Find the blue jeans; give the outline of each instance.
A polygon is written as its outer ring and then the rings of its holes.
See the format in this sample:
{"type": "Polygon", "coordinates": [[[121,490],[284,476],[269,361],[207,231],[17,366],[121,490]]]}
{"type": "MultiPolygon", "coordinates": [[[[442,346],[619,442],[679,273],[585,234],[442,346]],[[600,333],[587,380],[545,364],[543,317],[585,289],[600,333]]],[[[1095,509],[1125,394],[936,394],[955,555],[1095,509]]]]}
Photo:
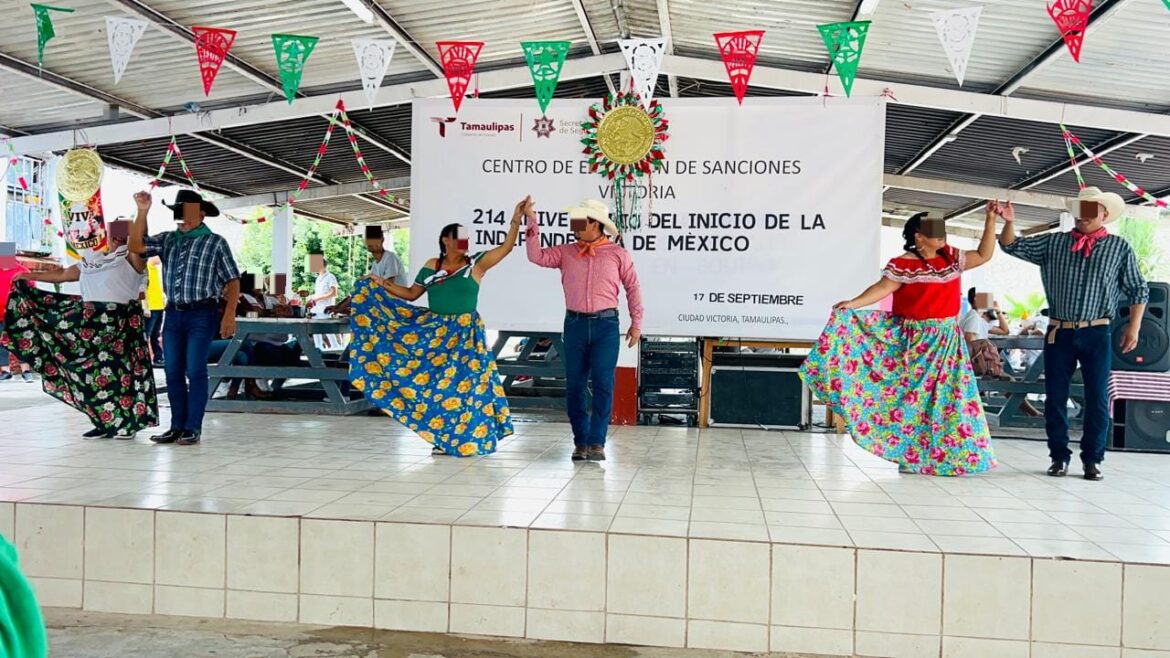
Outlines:
{"type": "Polygon", "coordinates": [[[163,333],[167,394],[171,409],[171,430],[200,432],[208,397],[209,379],[207,366],[210,346],[218,331],[220,314],[217,307],[212,306],[186,311],[168,309],[163,333]]]}
{"type": "Polygon", "coordinates": [[[582,318],[566,316],[563,335],[566,382],[567,413],[572,427],[574,442],[577,446],[604,446],[612,413],[615,375],[620,345],[619,318],[615,315],[607,318],[582,318]],[[590,409],[588,389],[592,383],[592,404],[590,409]]]}
{"type": "Polygon", "coordinates": [[[1053,340],[1045,343],[1045,418],[1050,456],[1053,461],[1067,462],[1071,459],[1067,406],[1073,374],[1079,361],[1085,390],[1084,430],[1081,442],[1081,462],[1097,464],[1103,461],[1111,421],[1109,413],[1108,384],[1112,364],[1111,333],[1109,325],[1078,329],[1048,330],[1056,332],[1053,340]]]}
{"type": "Polygon", "coordinates": [[[156,310],[152,311],[147,323],[146,334],[150,349],[153,361],[158,362],[163,360],[163,352],[161,342],[162,331],[164,324],[165,310],[156,310]]]}

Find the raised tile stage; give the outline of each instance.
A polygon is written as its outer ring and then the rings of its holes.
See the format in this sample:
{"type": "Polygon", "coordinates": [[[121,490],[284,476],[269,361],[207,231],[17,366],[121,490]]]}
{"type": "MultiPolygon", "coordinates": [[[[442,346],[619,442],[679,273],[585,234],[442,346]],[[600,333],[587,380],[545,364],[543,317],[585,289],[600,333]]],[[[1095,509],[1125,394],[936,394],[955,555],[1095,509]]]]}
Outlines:
{"type": "Polygon", "coordinates": [[[1045,447],[1039,442],[999,441],[999,471],[962,480],[903,475],[842,437],[814,434],[644,428],[617,429],[604,464],[571,464],[566,424],[518,423],[518,435],[486,459],[433,458],[424,444],[384,419],[211,415],[202,447],[154,446],[146,442],[81,441],[82,419],[58,404],[0,413],[0,518],[0,532],[13,537],[44,605],[102,611],[219,617],[597,642],[907,658],[1168,658],[1170,649],[1170,456],[1111,453],[1102,483],[1044,478],[1045,447]]]}

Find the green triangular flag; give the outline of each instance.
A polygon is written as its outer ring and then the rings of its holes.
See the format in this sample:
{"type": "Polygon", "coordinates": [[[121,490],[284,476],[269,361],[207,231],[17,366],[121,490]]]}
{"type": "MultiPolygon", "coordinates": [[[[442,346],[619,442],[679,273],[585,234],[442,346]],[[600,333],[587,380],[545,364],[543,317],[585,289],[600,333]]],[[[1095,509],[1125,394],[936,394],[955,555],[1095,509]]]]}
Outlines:
{"type": "Polygon", "coordinates": [[[38,66],[43,66],[43,55],[45,46],[47,42],[56,36],[49,12],[54,11],[69,13],[73,13],[75,9],[56,7],[31,3],[36,19],[38,47],[38,66]]]}
{"type": "Polygon", "coordinates": [[[566,57],[571,46],[571,41],[538,41],[534,42],[521,42],[533,80],[537,99],[542,112],[545,113],[555,91],[566,57]]]}
{"type": "Polygon", "coordinates": [[[288,103],[292,104],[298,92],[305,63],[318,41],[319,37],[283,34],[273,34],[272,37],[282,84],[288,103]]]}
{"type": "Polygon", "coordinates": [[[868,31],[871,21],[856,21],[822,25],[818,28],[830,55],[847,97],[851,95],[852,88],[857,72],[868,31]]]}

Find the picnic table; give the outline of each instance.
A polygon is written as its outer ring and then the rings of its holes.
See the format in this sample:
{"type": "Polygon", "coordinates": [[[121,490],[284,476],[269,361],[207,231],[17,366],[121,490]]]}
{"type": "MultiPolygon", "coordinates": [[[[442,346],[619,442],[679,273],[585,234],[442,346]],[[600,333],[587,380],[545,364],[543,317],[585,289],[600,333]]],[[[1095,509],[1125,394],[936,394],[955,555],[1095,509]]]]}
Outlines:
{"type": "MultiPolygon", "coordinates": [[[[1044,428],[1045,418],[1032,416],[1023,412],[1022,407],[1030,395],[1041,395],[1045,394],[1044,369],[1044,336],[993,336],[988,339],[999,349],[1004,366],[1004,372],[1009,378],[978,377],[979,391],[983,394],[985,410],[988,414],[997,417],[1001,427],[1025,427],[1044,428]],[[1007,357],[1010,350],[1016,349],[1040,351],[1032,364],[1021,370],[1014,368],[1007,357]]],[[[1084,388],[1074,373],[1074,382],[1069,397],[1083,408],[1084,388]]],[[[1070,425],[1079,426],[1082,421],[1079,412],[1069,418],[1070,425]]],[[[1032,406],[1042,409],[1042,404],[1034,401],[1032,406]]]]}
{"type": "Polygon", "coordinates": [[[210,383],[209,389],[212,396],[222,380],[235,378],[256,379],[274,381],[295,380],[298,384],[282,389],[288,395],[282,399],[265,400],[243,399],[230,400],[211,398],[206,408],[210,411],[341,415],[353,415],[367,412],[372,406],[362,395],[350,392],[348,364],[338,355],[326,355],[315,344],[314,335],[351,335],[348,318],[251,318],[241,317],[236,320],[237,332],[218,362],[209,367],[210,383]],[[232,365],[233,360],[250,336],[286,334],[301,348],[300,364],[294,366],[232,365]]]}

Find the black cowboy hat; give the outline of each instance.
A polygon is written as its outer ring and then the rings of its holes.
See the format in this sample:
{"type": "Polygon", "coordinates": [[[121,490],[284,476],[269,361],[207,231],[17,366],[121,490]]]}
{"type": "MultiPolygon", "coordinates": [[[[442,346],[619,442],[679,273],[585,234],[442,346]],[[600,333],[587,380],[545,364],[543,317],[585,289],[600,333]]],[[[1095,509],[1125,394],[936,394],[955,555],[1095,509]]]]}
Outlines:
{"type": "Polygon", "coordinates": [[[219,209],[212,203],[203,199],[199,193],[191,190],[182,189],[177,193],[174,204],[163,204],[175,212],[177,218],[182,216],[182,204],[189,203],[199,203],[204,214],[208,217],[217,217],[220,213],[219,209]]]}

